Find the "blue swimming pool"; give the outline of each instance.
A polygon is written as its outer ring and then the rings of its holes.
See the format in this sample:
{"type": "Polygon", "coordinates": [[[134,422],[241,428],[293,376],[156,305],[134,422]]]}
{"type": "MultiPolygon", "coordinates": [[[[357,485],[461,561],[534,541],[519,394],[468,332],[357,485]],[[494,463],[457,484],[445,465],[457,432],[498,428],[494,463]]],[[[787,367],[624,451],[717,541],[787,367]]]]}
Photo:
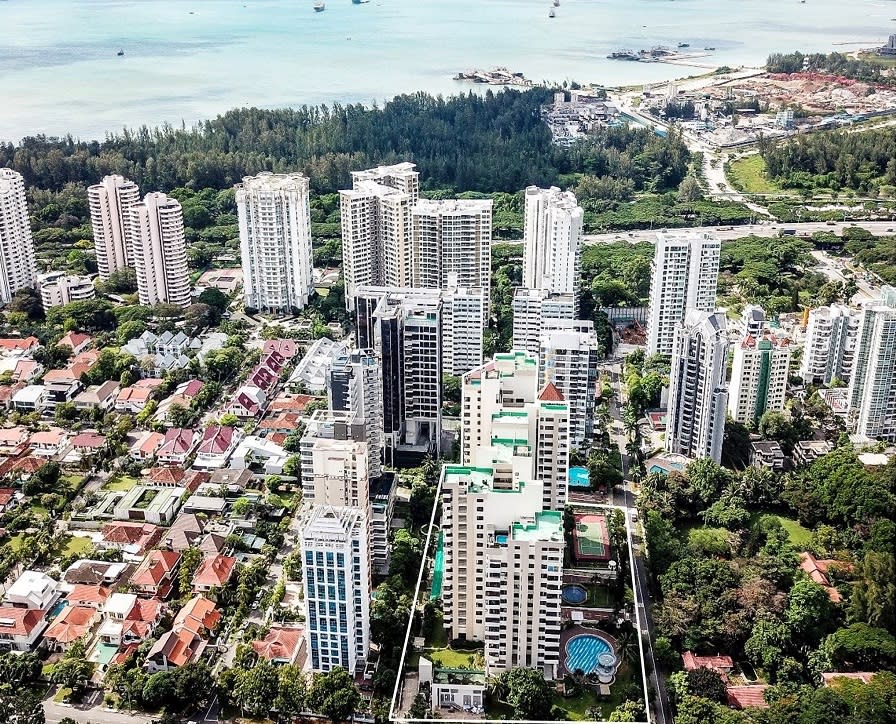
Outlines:
{"type": "Polygon", "coordinates": [[[496,543],[499,545],[507,545],[508,536],[505,534],[497,534],[495,537],[496,543]]]}
{"type": "Polygon", "coordinates": [[[56,603],[47,616],[47,620],[52,621],[67,605],[67,600],[61,600],[56,603]]]}
{"type": "Polygon", "coordinates": [[[562,600],[566,603],[574,605],[579,605],[585,602],[587,598],[587,592],[582,586],[575,584],[568,584],[563,587],[561,592],[562,600]]]}
{"type": "Polygon", "coordinates": [[[581,634],[569,639],[566,644],[566,658],[565,667],[567,671],[572,672],[580,670],[586,674],[596,672],[599,668],[599,657],[604,654],[614,655],[612,647],[604,638],[594,634],[581,634]]]}
{"type": "Polygon", "coordinates": [[[568,485],[572,488],[585,488],[590,487],[590,482],[588,470],[583,467],[574,467],[569,469],[568,476],[568,485]]]}

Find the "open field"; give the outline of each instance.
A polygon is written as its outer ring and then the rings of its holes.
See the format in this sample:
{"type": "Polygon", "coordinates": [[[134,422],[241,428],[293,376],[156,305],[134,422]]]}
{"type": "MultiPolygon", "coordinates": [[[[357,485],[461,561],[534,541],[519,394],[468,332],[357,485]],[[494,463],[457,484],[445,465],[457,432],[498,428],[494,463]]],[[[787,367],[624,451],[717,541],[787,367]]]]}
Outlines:
{"type": "Polygon", "coordinates": [[[131,476],[123,476],[119,475],[111,478],[103,485],[102,489],[106,491],[125,492],[130,490],[139,483],[138,479],[131,476]]]}
{"type": "Polygon", "coordinates": [[[727,178],[736,189],[745,193],[776,193],[782,191],[781,187],[776,183],[768,179],[765,173],[765,162],[760,154],[754,154],[730,162],[727,171],[727,178]]]}

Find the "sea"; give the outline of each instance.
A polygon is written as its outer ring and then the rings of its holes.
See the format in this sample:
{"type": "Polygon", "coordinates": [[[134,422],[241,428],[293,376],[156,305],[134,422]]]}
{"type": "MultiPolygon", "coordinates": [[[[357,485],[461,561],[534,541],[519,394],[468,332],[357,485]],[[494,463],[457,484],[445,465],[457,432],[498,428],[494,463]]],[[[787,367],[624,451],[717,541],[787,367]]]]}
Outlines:
{"type": "Polygon", "coordinates": [[[562,0],[550,19],[551,0],[374,0],[356,5],[349,0],[327,0],[324,12],[314,12],[314,0],[0,0],[0,140],[17,141],[25,136],[70,134],[83,139],[101,139],[126,127],[193,124],[239,106],[276,107],[338,103],[382,103],[396,94],[419,90],[452,95],[475,87],[452,78],[459,70],[504,66],[534,80],[591,82],[614,85],[661,81],[705,72],[708,65],[761,65],[771,51],[846,51],[882,44],[896,28],[896,2],[873,0],[562,0]],[[606,58],[611,51],[688,43],[690,51],[716,48],[693,67],[617,61],[606,58]]]}

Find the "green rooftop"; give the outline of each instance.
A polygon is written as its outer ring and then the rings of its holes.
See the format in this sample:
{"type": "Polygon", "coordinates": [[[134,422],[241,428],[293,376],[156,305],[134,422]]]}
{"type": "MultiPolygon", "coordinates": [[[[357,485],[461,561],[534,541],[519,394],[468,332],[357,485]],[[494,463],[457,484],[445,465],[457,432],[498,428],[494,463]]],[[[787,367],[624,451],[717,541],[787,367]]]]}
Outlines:
{"type": "Polygon", "coordinates": [[[519,523],[512,524],[511,535],[513,540],[524,541],[561,541],[563,537],[562,515],[561,511],[544,511],[535,514],[535,525],[530,525],[519,523]]]}

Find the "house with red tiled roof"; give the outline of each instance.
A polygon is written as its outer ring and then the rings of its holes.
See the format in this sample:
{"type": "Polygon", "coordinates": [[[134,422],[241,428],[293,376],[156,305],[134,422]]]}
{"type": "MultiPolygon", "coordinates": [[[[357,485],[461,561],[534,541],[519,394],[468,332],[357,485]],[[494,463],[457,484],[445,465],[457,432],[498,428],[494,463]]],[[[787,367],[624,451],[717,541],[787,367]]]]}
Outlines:
{"type": "MultiPolygon", "coordinates": [[[[30,386],[23,382],[19,382],[12,385],[6,385],[0,386],[0,408],[7,409],[11,409],[14,405],[13,399],[16,394],[30,386]]],[[[36,400],[31,403],[32,408],[41,403],[36,400]]]]}
{"type": "Polygon", "coordinates": [[[134,385],[120,389],[115,399],[114,408],[116,411],[121,413],[125,412],[140,413],[153,396],[153,389],[134,385]]]}
{"type": "Polygon", "coordinates": [[[157,453],[164,442],[165,436],[161,433],[152,431],[148,431],[140,436],[130,447],[131,456],[140,461],[146,461],[152,459],[157,453]]]}
{"type": "Polygon", "coordinates": [[[271,626],[264,639],[252,641],[252,647],[257,656],[275,664],[290,664],[303,666],[306,658],[306,642],[304,636],[304,628],[300,626],[275,625],[271,626]]]}
{"type": "Polygon", "coordinates": [[[7,479],[11,481],[26,481],[43,466],[47,462],[45,460],[31,455],[22,455],[14,458],[10,457],[0,463],[0,479],[7,479]]]}
{"type": "Polygon", "coordinates": [[[100,543],[100,547],[119,549],[133,556],[141,556],[148,550],[157,544],[161,537],[162,529],[152,523],[126,522],[117,522],[104,525],[102,529],[102,539],[100,543]]]}
{"type": "Polygon", "coordinates": [[[69,605],[64,607],[60,613],[51,623],[44,633],[44,640],[47,647],[50,651],[65,651],[74,643],[90,633],[93,627],[100,619],[99,611],[92,607],[76,605],[69,605]]]}
{"type": "Polygon", "coordinates": [[[291,339],[274,339],[263,342],[262,353],[263,357],[268,356],[271,352],[275,352],[281,358],[287,361],[295,358],[299,351],[298,345],[296,341],[291,339]]]}
{"type": "Polygon", "coordinates": [[[3,643],[3,647],[10,650],[24,652],[32,650],[43,632],[48,626],[42,610],[5,606],[0,606],[0,639],[3,643]]]}
{"type": "Polygon", "coordinates": [[[548,382],[541,391],[538,397],[539,401],[550,402],[562,402],[566,400],[563,395],[559,390],[552,382],[548,382]]]}
{"type": "Polygon", "coordinates": [[[96,609],[102,608],[108,598],[113,593],[111,589],[104,586],[83,584],[76,584],[66,597],[66,599],[71,605],[88,607],[96,609]]]}
{"type": "Polygon", "coordinates": [[[77,434],[71,441],[72,449],[76,452],[82,455],[86,455],[94,453],[101,449],[105,443],[106,437],[98,432],[88,431],[77,434]]]}
{"type": "Polygon", "coordinates": [[[33,454],[42,457],[51,458],[57,456],[67,447],[68,435],[65,430],[58,428],[50,428],[49,430],[41,431],[34,433],[29,439],[29,445],[33,454]]]}
{"type": "Polygon", "coordinates": [[[175,466],[160,466],[151,468],[145,477],[148,482],[155,486],[166,487],[176,487],[180,486],[186,474],[182,467],[175,466]]]}
{"type": "Polygon", "coordinates": [[[800,568],[805,571],[811,580],[824,588],[830,599],[833,603],[838,604],[842,602],[842,596],[835,586],[831,585],[831,582],[828,573],[830,565],[848,567],[843,564],[835,560],[829,559],[818,559],[809,552],[802,552],[800,555],[800,568]]]}
{"type": "Polygon", "coordinates": [[[0,428],[0,454],[14,454],[30,438],[30,433],[26,427],[20,425],[15,427],[5,428],[0,428]]]}
{"type": "Polygon", "coordinates": [[[0,515],[15,508],[20,504],[24,497],[22,493],[12,488],[3,487],[5,488],[0,488],[0,515]]]}
{"type": "Polygon", "coordinates": [[[295,431],[303,417],[298,412],[284,412],[268,417],[260,422],[258,427],[262,430],[267,430],[271,433],[277,434],[278,433],[288,434],[295,431]]]}
{"type": "Polygon", "coordinates": [[[764,696],[764,692],[769,688],[767,685],[756,685],[734,686],[730,686],[726,687],[726,692],[728,705],[736,709],[755,708],[769,708],[764,696]]]}
{"type": "Polygon", "coordinates": [[[254,419],[262,414],[267,404],[268,399],[263,388],[253,384],[247,384],[240,387],[222,411],[232,414],[242,421],[254,419]]]}
{"type": "Polygon", "coordinates": [[[164,599],[170,591],[182,555],[175,551],[151,550],[144,559],[131,577],[129,582],[138,594],[146,596],[156,596],[164,599]]]}
{"type": "Polygon", "coordinates": [[[273,413],[290,411],[293,412],[303,413],[307,405],[313,401],[321,399],[320,397],[304,394],[283,394],[273,399],[268,408],[269,412],[273,413]]]}
{"type": "Polygon", "coordinates": [[[31,383],[42,375],[45,371],[44,366],[32,359],[5,359],[0,366],[0,374],[9,372],[11,381],[16,382],[31,383]]]}
{"type": "Polygon", "coordinates": [[[0,353],[4,354],[28,352],[32,352],[41,346],[39,339],[33,336],[25,338],[0,338],[0,353]]]}
{"type": "Polygon", "coordinates": [[[204,431],[202,439],[197,448],[194,466],[200,469],[215,469],[224,467],[243,435],[241,431],[230,426],[218,425],[211,425],[204,431]]]}
{"type": "Polygon", "coordinates": [[[205,557],[197,568],[192,580],[193,593],[200,593],[208,592],[215,588],[219,588],[227,584],[234,572],[237,558],[216,554],[205,557]]]}
{"type": "Polygon", "coordinates": [[[163,441],[155,455],[161,463],[182,465],[193,451],[199,439],[197,431],[186,428],[170,428],[164,435],[163,441]]]}
{"type": "Polygon", "coordinates": [[[57,346],[66,346],[70,348],[75,355],[82,352],[88,348],[92,342],[92,337],[86,334],[70,331],[57,342],[57,346]]]}
{"type": "Polygon", "coordinates": [[[147,654],[145,668],[150,672],[165,671],[199,660],[202,656],[208,644],[208,639],[220,623],[221,613],[216,609],[215,604],[203,596],[196,596],[183,607],[175,618],[171,630],[161,636],[147,654]]]}
{"type": "Polygon", "coordinates": [[[725,677],[733,670],[734,666],[733,659],[729,656],[725,655],[703,656],[697,655],[690,651],[686,651],[682,656],[684,668],[689,671],[701,668],[708,668],[715,671],[725,677]]]}

